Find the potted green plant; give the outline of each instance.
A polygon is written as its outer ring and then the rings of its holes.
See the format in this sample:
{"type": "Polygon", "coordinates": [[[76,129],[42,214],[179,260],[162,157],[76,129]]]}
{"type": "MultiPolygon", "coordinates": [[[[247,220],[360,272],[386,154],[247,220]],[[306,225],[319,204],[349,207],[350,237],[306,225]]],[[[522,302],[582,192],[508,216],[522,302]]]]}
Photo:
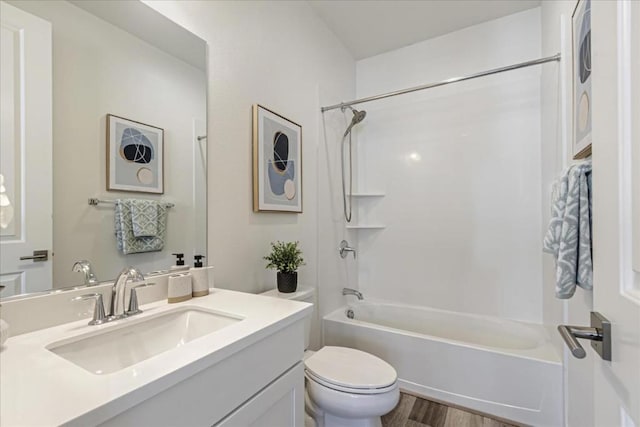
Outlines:
{"type": "Polygon", "coordinates": [[[304,260],[302,256],[302,252],[299,247],[299,242],[271,242],[271,252],[263,258],[268,261],[266,268],[277,269],[277,285],[279,292],[286,293],[291,293],[296,291],[297,287],[297,269],[304,264],[304,260]]]}

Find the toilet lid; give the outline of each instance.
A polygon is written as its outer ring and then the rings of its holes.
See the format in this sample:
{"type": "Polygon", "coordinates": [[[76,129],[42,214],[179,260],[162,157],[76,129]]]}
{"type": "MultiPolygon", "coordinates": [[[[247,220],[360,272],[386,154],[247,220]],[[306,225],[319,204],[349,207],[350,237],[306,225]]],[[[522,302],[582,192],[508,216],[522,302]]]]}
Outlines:
{"type": "Polygon", "coordinates": [[[397,379],[397,373],[393,367],[381,359],[368,353],[354,349],[342,347],[326,346],[305,361],[305,367],[315,377],[336,386],[352,389],[380,389],[393,385],[397,379]]]}

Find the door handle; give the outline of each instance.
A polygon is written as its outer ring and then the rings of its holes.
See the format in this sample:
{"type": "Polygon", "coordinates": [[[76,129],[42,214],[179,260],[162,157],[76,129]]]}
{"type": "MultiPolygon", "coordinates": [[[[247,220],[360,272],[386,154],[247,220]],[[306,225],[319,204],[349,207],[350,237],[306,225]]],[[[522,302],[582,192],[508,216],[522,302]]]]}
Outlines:
{"type": "Polygon", "coordinates": [[[48,250],[34,250],[32,256],[22,256],[18,259],[23,260],[32,260],[35,262],[40,262],[47,261],[48,259],[48,250]]]}
{"type": "Polygon", "coordinates": [[[570,350],[573,356],[580,359],[586,357],[586,352],[577,339],[580,338],[591,340],[591,345],[604,361],[611,361],[611,323],[603,316],[599,313],[595,312],[591,312],[591,327],[574,326],[566,325],[559,325],[557,329],[570,350]]]}

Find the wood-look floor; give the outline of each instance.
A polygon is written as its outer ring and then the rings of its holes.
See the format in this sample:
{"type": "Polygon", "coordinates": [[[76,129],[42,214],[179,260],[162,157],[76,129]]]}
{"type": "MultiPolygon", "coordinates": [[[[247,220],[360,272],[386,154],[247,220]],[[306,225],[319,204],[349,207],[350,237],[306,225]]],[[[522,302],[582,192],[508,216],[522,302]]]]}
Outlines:
{"type": "Polygon", "coordinates": [[[400,401],[394,410],[381,418],[383,427],[500,427],[515,427],[515,426],[477,414],[416,397],[405,393],[401,393],[400,401]]]}

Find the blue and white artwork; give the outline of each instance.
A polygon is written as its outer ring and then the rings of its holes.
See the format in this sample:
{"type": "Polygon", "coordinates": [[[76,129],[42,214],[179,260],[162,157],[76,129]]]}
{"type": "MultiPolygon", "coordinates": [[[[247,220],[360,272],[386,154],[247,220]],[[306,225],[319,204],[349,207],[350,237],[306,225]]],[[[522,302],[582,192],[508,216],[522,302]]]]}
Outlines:
{"type": "Polygon", "coordinates": [[[301,165],[301,127],[295,123],[257,104],[254,108],[254,211],[269,211],[302,212],[301,165]]]}
{"type": "Polygon", "coordinates": [[[574,117],[573,121],[574,137],[573,153],[575,158],[584,158],[591,154],[592,109],[591,72],[591,0],[580,0],[577,5],[573,17],[573,93],[574,117]]]}
{"type": "Polygon", "coordinates": [[[155,193],[163,194],[163,129],[126,119],[112,115],[107,115],[108,162],[108,183],[107,190],[155,193]]]}

